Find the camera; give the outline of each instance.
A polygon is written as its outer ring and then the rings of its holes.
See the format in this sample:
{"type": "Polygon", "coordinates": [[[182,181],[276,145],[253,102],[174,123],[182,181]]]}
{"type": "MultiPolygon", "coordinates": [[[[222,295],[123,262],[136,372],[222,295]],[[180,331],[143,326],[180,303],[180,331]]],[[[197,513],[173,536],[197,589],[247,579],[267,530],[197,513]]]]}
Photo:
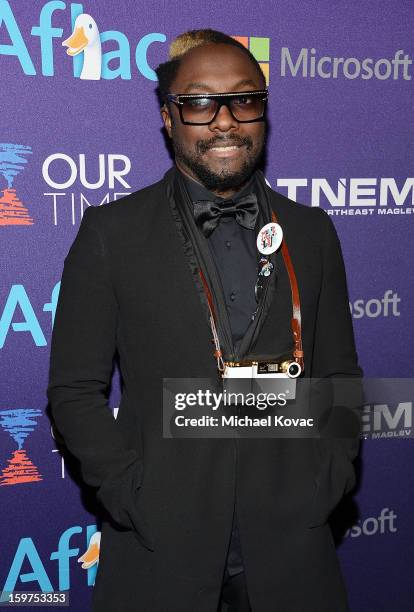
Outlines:
{"type": "Polygon", "coordinates": [[[222,375],[223,378],[297,378],[302,372],[301,366],[296,360],[286,358],[282,360],[248,361],[234,362],[224,362],[224,371],[222,375]]]}

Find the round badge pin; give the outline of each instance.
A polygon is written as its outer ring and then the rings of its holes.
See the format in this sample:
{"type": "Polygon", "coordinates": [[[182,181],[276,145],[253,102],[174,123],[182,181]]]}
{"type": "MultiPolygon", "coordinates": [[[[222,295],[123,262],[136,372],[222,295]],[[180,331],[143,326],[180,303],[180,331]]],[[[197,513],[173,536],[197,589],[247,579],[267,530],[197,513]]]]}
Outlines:
{"type": "Polygon", "coordinates": [[[268,255],[274,253],[280,246],[282,242],[283,238],[283,231],[281,227],[278,223],[272,222],[262,227],[259,232],[257,238],[257,248],[260,253],[264,255],[268,255]]]}

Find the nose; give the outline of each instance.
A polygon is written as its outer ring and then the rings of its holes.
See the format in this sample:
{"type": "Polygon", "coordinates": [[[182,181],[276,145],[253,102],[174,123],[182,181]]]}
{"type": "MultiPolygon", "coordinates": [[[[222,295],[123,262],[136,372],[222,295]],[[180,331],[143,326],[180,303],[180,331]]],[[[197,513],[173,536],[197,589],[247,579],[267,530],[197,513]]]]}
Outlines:
{"type": "Polygon", "coordinates": [[[239,124],[238,123],[231,113],[229,108],[224,104],[222,104],[217,113],[215,118],[209,125],[210,131],[216,131],[216,130],[225,132],[231,129],[237,129],[239,124]]]}

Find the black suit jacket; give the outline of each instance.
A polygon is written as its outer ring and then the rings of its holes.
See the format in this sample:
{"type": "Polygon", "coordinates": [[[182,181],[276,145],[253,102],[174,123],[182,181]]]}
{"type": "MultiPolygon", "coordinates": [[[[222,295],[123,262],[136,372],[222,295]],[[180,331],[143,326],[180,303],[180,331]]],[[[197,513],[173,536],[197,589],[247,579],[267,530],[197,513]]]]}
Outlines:
{"type": "MultiPolygon", "coordinates": [[[[162,378],[167,377],[216,377],[209,324],[168,201],[166,185],[171,168],[160,181],[114,203],[86,209],[77,235],[66,257],[52,337],[48,393],[53,419],[70,452],[79,459],[84,481],[97,488],[97,496],[107,511],[103,524],[99,566],[93,596],[93,612],[140,610],[144,612],[216,612],[231,528],[235,495],[249,597],[254,612],[327,612],[347,610],[345,591],[327,518],[343,495],[355,485],[353,462],[358,450],[358,440],[276,439],[166,439],[162,437],[162,378]],[[115,351],[119,353],[120,366],[124,387],[117,420],[108,409],[107,395],[115,351]]],[[[312,377],[359,376],[342,255],[335,228],[325,211],[300,205],[266,187],[272,206],[284,231],[299,284],[301,298],[305,371],[312,377]]],[[[280,354],[292,347],[290,323],[292,309],[289,280],[279,253],[277,283],[267,316],[251,354],[280,354]]]]}

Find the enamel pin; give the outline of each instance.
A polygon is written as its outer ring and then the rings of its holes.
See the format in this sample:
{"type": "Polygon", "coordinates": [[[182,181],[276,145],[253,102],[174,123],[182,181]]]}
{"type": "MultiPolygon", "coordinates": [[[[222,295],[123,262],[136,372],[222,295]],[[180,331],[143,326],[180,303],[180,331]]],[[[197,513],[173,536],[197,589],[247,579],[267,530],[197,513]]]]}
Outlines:
{"type": "Polygon", "coordinates": [[[259,232],[257,238],[257,248],[260,253],[264,255],[268,255],[274,253],[280,246],[282,242],[283,238],[283,231],[281,227],[278,223],[272,222],[262,227],[259,232]]]}

